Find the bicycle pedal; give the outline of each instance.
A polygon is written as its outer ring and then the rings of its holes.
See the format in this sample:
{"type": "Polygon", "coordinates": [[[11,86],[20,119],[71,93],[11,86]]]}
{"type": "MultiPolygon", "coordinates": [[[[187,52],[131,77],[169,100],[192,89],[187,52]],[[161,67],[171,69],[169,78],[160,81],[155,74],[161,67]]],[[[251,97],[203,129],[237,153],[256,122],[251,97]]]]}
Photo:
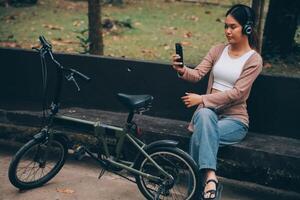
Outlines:
{"type": "Polygon", "coordinates": [[[86,153],[84,146],[80,146],[76,148],[74,152],[74,156],[76,160],[82,160],[83,157],[85,157],[85,153],[86,153]]]}

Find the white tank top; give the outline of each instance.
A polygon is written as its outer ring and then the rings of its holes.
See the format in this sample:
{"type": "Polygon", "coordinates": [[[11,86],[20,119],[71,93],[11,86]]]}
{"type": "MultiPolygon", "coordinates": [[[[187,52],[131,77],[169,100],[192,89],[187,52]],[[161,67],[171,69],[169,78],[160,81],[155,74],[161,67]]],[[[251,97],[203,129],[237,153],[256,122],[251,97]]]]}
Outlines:
{"type": "Polygon", "coordinates": [[[219,59],[215,65],[214,66],[212,71],[214,78],[214,80],[212,88],[216,89],[220,91],[224,91],[232,89],[235,83],[239,77],[243,69],[244,64],[255,51],[251,50],[241,56],[237,58],[231,58],[228,53],[228,47],[230,46],[226,46],[223,51],[219,59]]]}

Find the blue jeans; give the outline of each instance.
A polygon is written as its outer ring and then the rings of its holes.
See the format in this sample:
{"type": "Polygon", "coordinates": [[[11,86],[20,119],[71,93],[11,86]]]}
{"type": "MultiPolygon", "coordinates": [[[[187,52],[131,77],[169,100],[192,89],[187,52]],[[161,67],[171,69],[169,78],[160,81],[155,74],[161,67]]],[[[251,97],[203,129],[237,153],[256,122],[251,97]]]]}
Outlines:
{"type": "Polygon", "coordinates": [[[216,170],[217,160],[217,154],[219,147],[227,145],[231,145],[240,142],[246,135],[248,131],[248,127],[242,122],[229,116],[224,116],[223,118],[219,119],[217,114],[211,110],[207,108],[201,108],[194,114],[192,122],[194,127],[194,131],[191,137],[190,142],[190,154],[195,161],[198,165],[199,169],[209,169],[216,170]]]}

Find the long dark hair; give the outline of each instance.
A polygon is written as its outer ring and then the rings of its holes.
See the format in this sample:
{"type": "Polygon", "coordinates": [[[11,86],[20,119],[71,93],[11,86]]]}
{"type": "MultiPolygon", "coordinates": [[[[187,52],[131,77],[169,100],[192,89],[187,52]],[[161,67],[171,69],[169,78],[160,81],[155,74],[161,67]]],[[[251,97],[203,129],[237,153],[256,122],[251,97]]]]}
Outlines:
{"type": "Polygon", "coordinates": [[[257,34],[254,27],[255,27],[256,23],[256,19],[254,10],[250,7],[242,4],[237,4],[233,6],[226,12],[226,17],[229,15],[231,15],[243,28],[249,20],[251,23],[251,25],[252,31],[250,35],[247,35],[248,37],[249,44],[252,49],[258,50],[258,41],[257,34]]]}

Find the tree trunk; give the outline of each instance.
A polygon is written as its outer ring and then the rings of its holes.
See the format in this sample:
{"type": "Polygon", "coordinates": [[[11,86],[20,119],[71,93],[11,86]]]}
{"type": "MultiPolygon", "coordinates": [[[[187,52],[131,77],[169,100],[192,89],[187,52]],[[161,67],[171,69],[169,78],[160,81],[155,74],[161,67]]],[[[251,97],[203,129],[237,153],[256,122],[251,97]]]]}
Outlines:
{"type": "Polygon", "coordinates": [[[265,23],[266,15],[268,11],[269,4],[269,0],[252,0],[252,7],[255,13],[256,17],[257,24],[256,25],[256,30],[258,38],[258,50],[260,54],[262,50],[263,39],[263,35],[265,23]]]}
{"type": "Polygon", "coordinates": [[[289,53],[293,52],[295,44],[295,40],[294,39],[297,28],[297,21],[299,16],[300,10],[300,0],[270,0],[269,11],[267,16],[264,34],[263,49],[263,53],[266,55],[271,55],[278,54],[283,57],[287,56],[289,53]]]}
{"type": "Polygon", "coordinates": [[[100,0],[88,0],[88,12],[89,32],[89,43],[90,41],[89,48],[89,52],[90,54],[103,55],[103,40],[102,35],[101,16],[101,9],[100,0]]]}

